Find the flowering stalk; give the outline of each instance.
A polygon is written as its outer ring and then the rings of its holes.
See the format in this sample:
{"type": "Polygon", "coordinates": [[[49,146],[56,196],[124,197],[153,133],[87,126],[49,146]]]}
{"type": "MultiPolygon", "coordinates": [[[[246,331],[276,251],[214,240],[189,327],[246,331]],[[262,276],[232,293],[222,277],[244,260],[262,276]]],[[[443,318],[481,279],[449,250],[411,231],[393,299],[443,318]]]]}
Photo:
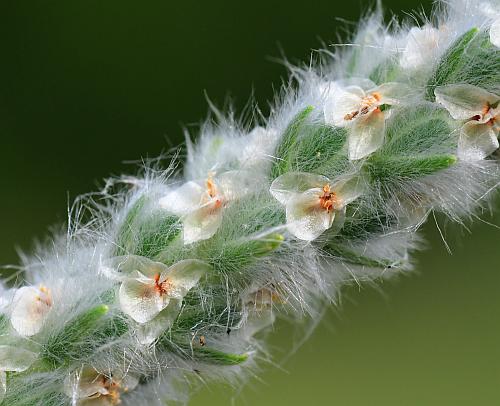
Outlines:
{"type": "Polygon", "coordinates": [[[380,11],[364,20],[352,42],[357,45],[322,60],[317,68],[292,68],[292,77],[265,123],[252,129],[229,118],[205,124],[196,143],[187,142],[188,154],[183,174],[177,173],[175,161],[167,168],[150,167],[141,176],[111,180],[103,192],[74,204],[67,236],[56,236],[53,245],[25,259],[22,284],[0,290],[0,404],[5,405],[159,405],[172,400],[185,400],[195,378],[238,380],[263,356],[264,333],[277,317],[315,317],[337,297],[343,284],[373,282],[412,270],[410,254],[420,245],[417,230],[431,212],[441,212],[459,223],[487,205],[500,181],[499,149],[500,115],[500,3],[471,0],[453,0],[420,27],[385,28],[380,11]],[[90,221],[83,223],[82,208],[89,208],[90,221]]]}

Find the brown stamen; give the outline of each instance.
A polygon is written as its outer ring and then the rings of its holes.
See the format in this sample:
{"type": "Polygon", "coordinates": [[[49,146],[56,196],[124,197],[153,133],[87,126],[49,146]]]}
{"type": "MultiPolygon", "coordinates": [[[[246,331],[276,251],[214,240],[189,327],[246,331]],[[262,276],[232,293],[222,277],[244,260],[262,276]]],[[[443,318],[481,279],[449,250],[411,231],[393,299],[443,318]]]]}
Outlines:
{"type": "Polygon", "coordinates": [[[214,200],[210,202],[210,210],[217,210],[221,208],[223,204],[222,200],[220,196],[218,193],[216,185],[211,176],[210,174],[206,182],[207,192],[208,196],[212,199],[214,199],[214,200]]]}
{"type": "Polygon", "coordinates": [[[40,295],[37,295],[35,299],[49,307],[51,307],[53,303],[50,290],[46,287],[42,285],[39,287],[40,295]]]}
{"type": "Polygon", "coordinates": [[[105,377],[107,376],[102,375],[101,377],[101,381],[103,388],[107,390],[108,393],[101,396],[107,396],[110,400],[112,405],[117,405],[121,403],[120,396],[120,391],[121,387],[120,384],[111,378],[105,377]]]}
{"type": "Polygon", "coordinates": [[[489,102],[487,102],[483,108],[482,113],[483,117],[484,116],[490,112],[491,108],[491,106],[489,102]]]}
{"type": "Polygon", "coordinates": [[[326,184],[323,188],[323,192],[319,197],[320,202],[320,206],[328,212],[332,211],[335,207],[334,206],[336,201],[336,197],[335,193],[331,191],[330,186],[331,185],[326,184]]]}
{"type": "Polygon", "coordinates": [[[349,121],[355,118],[359,113],[359,111],[354,111],[354,112],[346,114],[344,117],[344,120],[349,121]]]}
{"type": "Polygon", "coordinates": [[[206,182],[207,191],[210,197],[213,198],[216,196],[217,192],[217,190],[212,178],[210,177],[209,177],[206,182]]]}
{"type": "Polygon", "coordinates": [[[350,121],[355,118],[359,115],[364,115],[369,113],[371,108],[376,104],[380,102],[382,98],[381,93],[375,92],[362,98],[359,110],[354,111],[345,115],[343,120],[350,121]]]}
{"type": "Polygon", "coordinates": [[[156,274],[154,277],[154,281],[155,285],[154,286],[155,290],[160,296],[164,294],[167,294],[168,292],[172,287],[172,282],[167,278],[163,281],[160,282],[160,274],[156,274]]]}

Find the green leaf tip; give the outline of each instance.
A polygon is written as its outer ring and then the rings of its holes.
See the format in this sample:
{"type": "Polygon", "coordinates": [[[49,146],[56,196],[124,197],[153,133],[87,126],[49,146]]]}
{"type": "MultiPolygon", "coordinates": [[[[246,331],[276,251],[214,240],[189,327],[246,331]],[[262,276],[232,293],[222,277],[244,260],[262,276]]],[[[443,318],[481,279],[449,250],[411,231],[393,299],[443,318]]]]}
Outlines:
{"type": "Polygon", "coordinates": [[[163,215],[163,213],[157,213],[157,214],[148,219],[138,226],[136,247],[133,252],[137,255],[153,259],[155,258],[180,236],[182,231],[182,224],[179,217],[172,215],[163,215]]]}
{"type": "Polygon", "coordinates": [[[109,312],[109,306],[105,304],[103,304],[96,306],[93,310],[94,315],[99,317],[103,316],[109,312]]]}
{"type": "Polygon", "coordinates": [[[272,177],[274,178],[285,172],[288,164],[288,160],[287,157],[290,152],[291,148],[296,142],[308,118],[314,109],[314,106],[307,106],[298,113],[293,119],[284,132],[280,142],[277,147],[275,153],[276,161],[273,166],[271,172],[272,177]]]}
{"type": "Polygon", "coordinates": [[[448,154],[446,155],[441,155],[421,157],[413,157],[403,156],[394,158],[386,157],[380,157],[370,160],[368,167],[368,171],[372,180],[373,181],[386,182],[406,180],[411,180],[437,172],[448,168],[457,162],[457,156],[448,154]]]}
{"type": "Polygon", "coordinates": [[[109,313],[109,306],[105,304],[100,304],[75,317],[67,323],[61,331],[49,338],[42,352],[42,357],[45,362],[55,368],[70,362],[73,358],[82,356],[82,354],[91,353],[96,345],[98,345],[104,338],[99,330],[102,318],[109,313]]]}
{"type": "Polygon", "coordinates": [[[255,242],[256,246],[254,250],[256,256],[264,256],[278,249],[285,240],[285,238],[282,234],[278,233],[271,233],[260,239],[255,242]]]}
{"type": "Polygon", "coordinates": [[[247,353],[241,354],[228,353],[218,350],[206,347],[202,347],[193,349],[194,357],[202,361],[212,364],[228,366],[237,365],[241,364],[248,360],[249,356],[247,353]]]}
{"type": "Polygon", "coordinates": [[[426,94],[426,98],[431,101],[435,100],[434,91],[436,87],[453,82],[453,78],[464,64],[466,60],[464,57],[468,47],[479,32],[479,28],[475,27],[465,33],[453,43],[441,59],[428,83],[426,94]]]}
{"type": "Polygon", "coordinates": [[[380,259],[368,257],[368,256],[359,254],[349,249],[343,247],[330,245],[330,246],[326,247],[326,250],[335,257],[344,261],[351,264],[356,265],[364,266],[372,268],[376,268],[389,269],[398,267],[402,263],[387,259],[380,259]]]}

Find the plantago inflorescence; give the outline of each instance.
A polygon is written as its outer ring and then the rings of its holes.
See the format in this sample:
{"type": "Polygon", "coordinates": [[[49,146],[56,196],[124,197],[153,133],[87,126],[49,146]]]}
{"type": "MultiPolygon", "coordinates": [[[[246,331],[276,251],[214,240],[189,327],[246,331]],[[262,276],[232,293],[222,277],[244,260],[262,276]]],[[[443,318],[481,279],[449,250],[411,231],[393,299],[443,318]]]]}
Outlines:
{"type": "Polygon", "coordinates": [[[169,168],[149,167],[140,176],[110,180],[102,193],[78,200],[73,206],[67,235],[57,237],[51,246],[23,260],[23,284],[0,290],[0,404],[12,406],[105,405],[158,405],[185,398],[195,381],[190,378],[238,380],[262,355],[264,332],[280,316],[300,318],[316,315],[336,299],[343,284],[373,282],[412,270],[410,253],[419,246],[418,228],[431,212],[440,212],[461,223],[487,205],[500,181],[499,148],[500,110],[500,1],[454,0],[439,6],[434,16],[418,26],[384,26],[380,10],[363,20],[351,44],[321,58],[316,67],[292,67],[290,84],[282,90],[268,119],[252,129],[227,117],[205,123],[196,142],[187,141],[188,155],[183,174],[176,170],[175,158],[169,168]]]}

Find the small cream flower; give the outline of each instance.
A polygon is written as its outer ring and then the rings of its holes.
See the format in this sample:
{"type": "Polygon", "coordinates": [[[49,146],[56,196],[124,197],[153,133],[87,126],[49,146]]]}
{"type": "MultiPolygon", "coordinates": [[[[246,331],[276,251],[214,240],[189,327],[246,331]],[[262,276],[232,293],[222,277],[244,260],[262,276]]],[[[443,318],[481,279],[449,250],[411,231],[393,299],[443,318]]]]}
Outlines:
{"type": "Polygon", "coordinates": [[[5,345],[0,345],[0,403],[2,403],[7,387],[7,372],[21,372],[25,371],[35,362],[37,355],[30,351],[13,346],[5,345]]]}
{"type": "Polygon", "coordinates": [[[489,35],[490,33],[490,40],[493,45],[500,48],[500,18],[497,18],[493,23],[490,28],[489,35]]]}
{"type": "Polygon", "coordinates": [[[81,372],[70,375],[64,382],[65,393],[70,397],[75,400],[77,406],[114,406],[121,403],[121,394],[132,390],[137,386],[139,382],[137,378],[130,374],[125,374],[120,371],[116,371],[108,376],[108,375],[99,372],[91,367],[84,367],[81,372]]]}
{"type": "Polygon", "coordinates": [[[36,287],[27,286],[19,288],[15,293],[13,300],[11,318],[11,323],[14,329],[22,336],[32,336],[38,333],[43,326],[53,304],[51,291],[44,286],[36,287]]]}
{"type": "Polygon", "coordinates": [[[211,174],[203,181],[189,181],[160,199],[159,203],[162,208],[183,218],[183,233],[184,243],[188,244],[212,237],[217,231],[222,221],[224,207],[231,202],[244,196],[248,191],[249,174],[243,171],[228,171],[219,175],[211,174]]]}
{"type": "Polygon", "coordinates": [[[334,225],[338,230],[342,227],[345,216],[346,206],[360,196],[363,190],[358,178],[344,178],[332,182],[326,177],[314,174],[291,172],[283,175],[274,180],[270,189],[271,194],[286,207],[287,229],[296,237],[301,240],[312,241],[334,225]]]}
{"type": "Polygon", "coordinates": [[[434,62],[439,50],[438,46],[440,37],[440,32],[439,30],[428,25],[424,25],[422,28],[416,27],[412,28],[408,33],[406,46],[400,61],[401,68],[410,69],[418,69],[427,66],[431,67],[434,62]]]}
{"type": "Polygon", "coordinates": [[[376,87],[373,82],[364,79],[358,81],[359,85],[353,85],[343,86],[336,82],[331,83],[326,93],[326,102],[324,106],[324,114],[326,123],[341,127],[350,127],[350,133],[348,139],[348,153],[351,160],[361,159],[374,152],[383,144],[385,131],[385,113],[381,110],[381,105],[392,105],[398,103],[398,97],[403,91],[403,85],[396,83],[386,83],[376,87]]]}
{"type": "Polygon", "coordinates": [[[113,262],[113,269],[104,269],[107,275],[122,282],[119,291],[119,300],[122,311],[128,315],[138,323],[138,336],[140,343],[149,344],[155,340],[161,333],[169,328],[179,313],[182,300],[187,293],[197,284],[200,279],[210,268],[206,263],[198,260],[182,260],[169,267],[161,263],[152,261],[146,258],[137,256],[116,257],[113,262]]]}
{"type": "Polygon", "coordinates": [[[454,119],[466,121],[461,130],[458,145],[458,156],[465,160],[480,160],[486,158],[499,148],[498,136],[500,131],[500,107],[499,109],[500,96],[490,93],[485,90],[475,86],[466,84],[457,84],[439,87],[435,89],[436,101],[444,106],[449,112],[454,119]]]}

